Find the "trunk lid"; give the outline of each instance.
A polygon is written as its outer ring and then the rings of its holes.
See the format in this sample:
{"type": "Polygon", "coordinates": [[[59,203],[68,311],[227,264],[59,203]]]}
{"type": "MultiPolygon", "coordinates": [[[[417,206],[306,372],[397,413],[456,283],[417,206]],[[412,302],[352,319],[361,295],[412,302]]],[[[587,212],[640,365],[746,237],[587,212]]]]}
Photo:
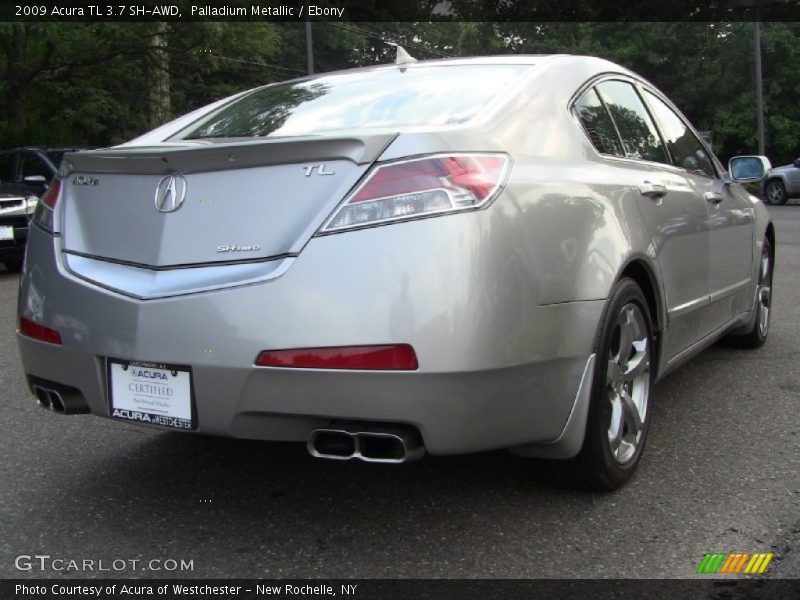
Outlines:
{"type": "Polygon", "coordinates": [[[394,133],[369,136],[213,143],[192,141],[154,147],[133,147],[66,154],[64,161],[69,174],[64,177],[62,243],[65,252],[156,269],[297,255],[325,219],[394,138],[394,133]]]}

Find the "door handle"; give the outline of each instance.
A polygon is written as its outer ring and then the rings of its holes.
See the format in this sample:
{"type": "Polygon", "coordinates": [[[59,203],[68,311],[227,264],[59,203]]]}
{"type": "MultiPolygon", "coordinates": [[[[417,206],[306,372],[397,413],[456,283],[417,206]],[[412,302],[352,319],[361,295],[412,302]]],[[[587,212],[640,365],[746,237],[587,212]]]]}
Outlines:
{"type": "Polygon", "coordinates": [[[638,188],[641,195],[648,197],[654,200],[664,197],[667,193],[667,189],[666,186],[645,181],[638,188]]]}
{"type": "Polygon", "coordinates": [[[704,193],[704,198],[710,203],[716,205],[720,204],[724,200],[724,196],[717,192],[709,191],[704,193]]]}

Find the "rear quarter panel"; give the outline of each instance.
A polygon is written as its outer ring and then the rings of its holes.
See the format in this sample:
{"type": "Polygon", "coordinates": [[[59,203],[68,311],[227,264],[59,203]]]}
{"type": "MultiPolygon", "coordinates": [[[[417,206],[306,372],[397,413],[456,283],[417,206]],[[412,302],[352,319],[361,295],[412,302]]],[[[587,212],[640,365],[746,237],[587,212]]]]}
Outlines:
{"type": "Polygon", "coordinates": [[[583,83],[599,74],[620,68],[602,60],[583,57],[563,57],[542,65],[529,83],[471,128],[423,134],[402,133],[382,155],[381,160],[445,151],[506,151],[514,162],[506,189],[487,211],[491,234],[497,244],[504,246],[508,259],[526,282],[525,293],[530,293],[538,305],[605,299],[619,274],[627,263],[635,259],[645,261],[656,273],[654,252],[649,235],[636,206],[638,182],[625,167],[598,157],[569,111],[570,100],[583,83]]]}

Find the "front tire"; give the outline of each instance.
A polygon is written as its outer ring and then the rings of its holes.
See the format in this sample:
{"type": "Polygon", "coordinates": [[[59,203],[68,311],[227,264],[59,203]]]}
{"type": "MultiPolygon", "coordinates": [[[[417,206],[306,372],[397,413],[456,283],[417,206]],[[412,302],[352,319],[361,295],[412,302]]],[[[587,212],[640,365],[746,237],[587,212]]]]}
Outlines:
{"type": "Polygon", "coordinates": [[[763,345],[767,339],[770,324],[773,287],[773,274],[774,266],[773,255],[769,239],[765,237],[763,242],[762,253],[759,268],[759,275],[756,290],[755,308],[756,315],[752,326],[750,330],[741,335],[732,336],[729,338],[732,343],[740,347],[754,349],[763,345]]]}
{"type": "Polygon", "coordinates": [[[596,362],[585,435],[582,447],[577,456],[565,461],[551,461],[551,471],[559,482],[570,486],[593,490],[610,491],[622,486],[634,473],[643,452],[650,421],[652,391],[654,379],[651,367],[654,362],[653,325],[646,300],[640,288],[632,279],[623,278],[612,291],[595,344],[596,362]]]}
{"type": "Polygon", "coordinates": [[[781,205],[785,204],[788,198],[785,187],[782,181],[778,179],[775,179],[768,181],[765,187],[765,197],[768,203],[772,205],[781,205]]]}

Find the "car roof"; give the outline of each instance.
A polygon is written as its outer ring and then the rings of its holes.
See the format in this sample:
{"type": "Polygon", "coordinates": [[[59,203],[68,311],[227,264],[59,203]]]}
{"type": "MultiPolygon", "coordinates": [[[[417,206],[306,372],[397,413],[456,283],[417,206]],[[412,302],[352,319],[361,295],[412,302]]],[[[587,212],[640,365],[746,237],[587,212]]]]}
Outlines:
{"type": "Polygon", "coordinates": [[[501,55],[475,56],[471,57],[455,57],[425,60],[418,60],[404,64],[388,63],[349,68],[332,71],[321,72],[276,82],[270,85],[300,81],[333,75],[358,72],[365,72],[396,69],[410,69],[422,67],[474,66],[508,65],[516,65],[543,66],[557,61],[566,62],[599,62],[629,74],[628,70],[607,60],[591,56],[587,56],[564,54],[505,54],[501,55]]]}

